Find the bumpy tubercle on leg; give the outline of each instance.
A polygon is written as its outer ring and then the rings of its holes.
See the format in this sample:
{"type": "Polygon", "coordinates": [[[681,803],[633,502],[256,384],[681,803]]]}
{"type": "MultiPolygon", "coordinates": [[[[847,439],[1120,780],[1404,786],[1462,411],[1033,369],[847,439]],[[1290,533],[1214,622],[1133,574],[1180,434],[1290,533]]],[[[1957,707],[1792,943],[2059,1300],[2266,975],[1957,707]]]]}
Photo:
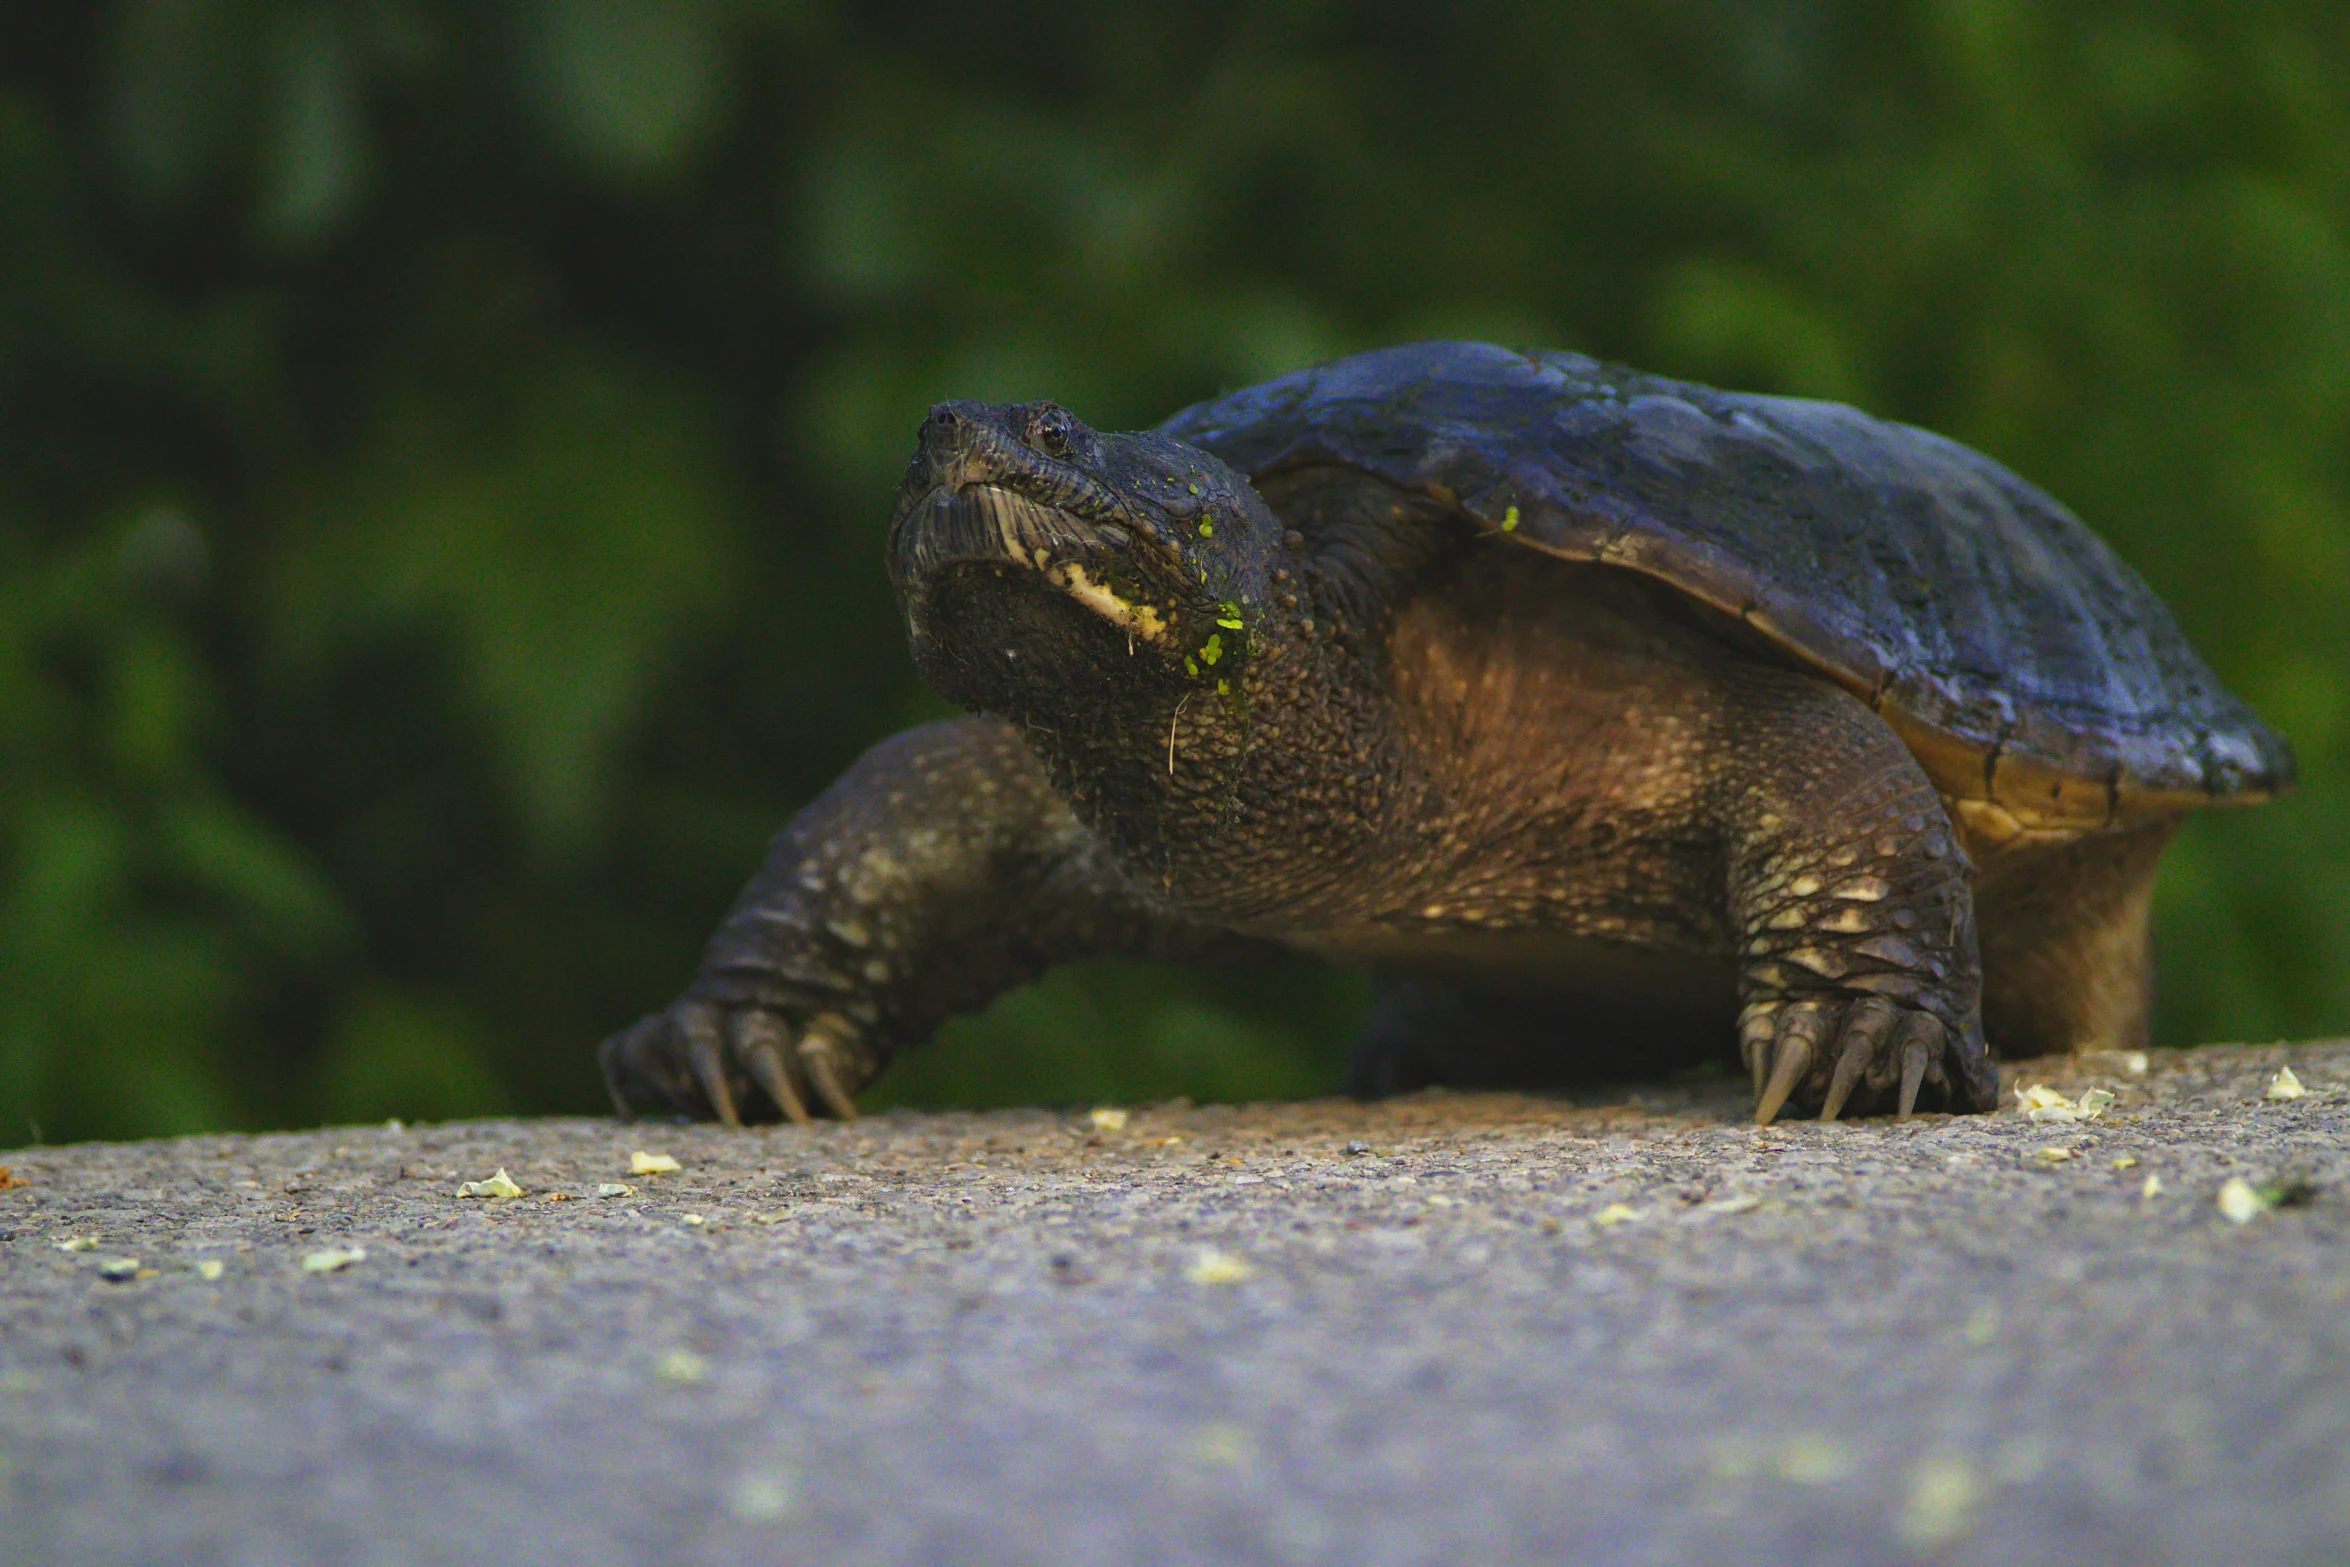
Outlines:
{"type": "Polygon", "coordinates": [[[1907,1118],[1928,1086],[1955,1108],[1990,1108],[1997,1094],[1980,1020],[1981,980],[1968,860],[1929,780],[1889,728],[1858,702],[1825,683],[1774,673],[1754,681],[1735,778],[1725,778],[1728,889],[1740,943],[1741,1048],[1756,1084],[1756,1120],[1768,1125],[1792,1101],[1816,1103],[1823,1118],[1835,1119],[1862,1089],[1892,1095],[1895,1114],[1907,1118]]]}

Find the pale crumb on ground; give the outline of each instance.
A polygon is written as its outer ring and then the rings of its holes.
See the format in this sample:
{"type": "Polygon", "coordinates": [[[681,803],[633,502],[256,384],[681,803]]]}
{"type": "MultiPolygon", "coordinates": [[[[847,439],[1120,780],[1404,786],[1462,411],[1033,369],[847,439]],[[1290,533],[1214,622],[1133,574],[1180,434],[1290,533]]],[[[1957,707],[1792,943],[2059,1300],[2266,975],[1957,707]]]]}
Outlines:
{"type": "Polygon", "coordinates": [[[793,1475],[781,1470],[758,1470],[740,1475],[728,1490],[728,1510],[736,1520],[751,1523],[769,1523],[781,1520],[791,1512],[795,1491],[793,1475]]]}
{"type": "Polygon", "coordinates": [[[647,1175],[676,1172],[681,1169],[680,1163],[673,1156],[641,1150],[634,1150],[630,1157],[630,1174],[647,1175]]]}
{"type": "Polygon", "coordinates": [[[122,1281],[136,1277],[142,1270],[141,1259],[134,1257],[119,1257],[102,1260],[97,1266],[101,1276],[111,1281],[122,1281]]]}
{"type": "Polygon", "coordinates": [[[92,1249],[99,1244],[98,1237],[86,1235],[73,1235],[52,1242],[54,1248],[62,1252],[76,1253],[92,1249]]]}
{"type": "Polygon", "coordinates": [[[2231,1222],[2240,1225],[2246,1224],[2268,1209],[2269,1204],[2248,1180],[2240,1176],[2229,1178],[2220,1188],[2215,1201],[2220,1213],[2231,1222]]]}
{"type": "Polygon", "coordinates": [[[2265,1098],[2273,1101],[2290,1100],[2302,1097],[2306,1090],[2294,1072],[2289,1066],[2280,1068],[2266,1089],[2265,1098]]]}
{"type": "Polygon", "coordinates": [[[2116,1099],[2109,1090],[2098,1088],[2087,1089],[2077,1101],[2046,1085],[2035,1085],[2029,1088],[2019,1085],[2014,1090],[2018,1108],[2030,1120],[2037,1123],[2068,1123],[2096,1119],[2116,1099]]]}
{"type": "Polygon", "coordinates": [[[2036,1157],[2041,1161],[2052,1164],[2069,1161],[2075,1157],[2075,1151],[2071,1146],[2060,1144],[2042,1145],[2036,1152],[2036,1157]]]}
{"type": "Polygon", "coordinates": [[[704,1226],[709,1222],[705,1216],[699,1213],[688,1212],[680,1215],[680,1221],[689,1226],[704,1226]]]}
{"type": "Polygon", "coordinates": [[[1897,1529],[1903,1541],[1916,1550],[1929,1550],[1953,1543],[1969,1532],[1981,1488],[1971,1464],[1955,1455],[1926,1458],[1911,1469],[1897,1529]]]}
{"type": "Polygon", "coordinates": [[[524,1190],[511,1179],[504,1167],[499,1167],[491,1177],[480,1181],[468,1181],[461,1184],[456,1193],[459,1198],[489,1198],[510,1199],[524,1196],[524,1190]]]}
{"type": "Polygon", "coordinates": [[[2158,1174],[2148,1173],[2141,1187],[2141,1201],[2150,1201],[2163,1190],[2163,1182],[2158,1174]]]}
{"type": "Polygon", "coordinates": [[[1702,1214],[1715,1215],[1735,1215],[1753,1211],[1761,1207],[1763,1201],[1757,1196],[1745,1193],[1739,1193],[1706,1201],[1698,1205],[1697,1211],[1702,1214]]]}
{"type": "Polygon", "coordinates": [[[1252,1278],[1257,1273],[1254,1266],[1242,1258],[1214,1249],[1202,1249],[1186,1273],[1192,1283],[1206,1285],[1236,1284],[1252,1278]]]}
{"type": "Polygon", "coordinates": [[[711,1367],[708,1358],[690,1349],[678,1348],[665,1353],[655,1364],[656,1374],[666,1380],[682,1383],[698,1383],[709,1378],[711,1367]]]}
{"type": "Polygon", "coordinates": [[[2114,1158],[2111,1163],[2111,1167],[2117,1171],[2127,1170],[2136,1166],[2138,1161],[2135,1155],[2123,1154],[2114,1158]]]}
{"type": "Polygon", "coordinates": [[[633,1185],[619,1182],[602,1182],[597,1185],[595,1193],[598,1198],[612,1198],[632,1196],[637,1191],[633,1185]]]}
{"type": "Polygon", "coordinates": [[[1115,1132],[1124,1130],[1128,1126],[1129,1115],[1125,1109],[1104,1107],[1091,1110],[1089,1119],[1095,1130],[1115,1132]]]}
{"type": "Polygon", "coordinates": [[[1251,1462],[1257,1449],[1250,1433],[1243,1427],[1227,1422],[1213,1422],[1197,1428],[1187,1446],[1187,1456],[1195,1463],[1205,1466],[1237,1468],[1251,1462]]]}
{"type": "Polygon", "coordinates": [[[302,1270],[309,1273],[326,1273],[339,1271],[351,1265],[365,1260],[368,1255],[364,1247],[356,1246],[347,1248],[330,1247],[310,1252],[302,1259],[302,1270]]]}
{"type": "Polygon", "coordinates": [[[1594,1215],[1591,1222],[1601,1228],[1611,1228],[1624,1223],[1641,1221],[1645,1216],[1644,1212],[1621,1202],[1608,1205],[1594,1215]]]}
{"type": "Polygon", "coordinates": [[[199,1278],[206,1281],[217,1281],[224,1275],[225,1265],[220,1259],[204,1259],[195,1264],[194,1271],[199,1278]]]}
{"type": "Polygon", "coordinates": [[[1855,1468],[1852,1454],[1832,1440],[1816,1433],[1799,1433],[1783,1444],[1774,1455],[1774,1467],[1780,1476],[1791,1483],[1807,1485],[1826,1485],[1845,1478],[1855,1468]]]}

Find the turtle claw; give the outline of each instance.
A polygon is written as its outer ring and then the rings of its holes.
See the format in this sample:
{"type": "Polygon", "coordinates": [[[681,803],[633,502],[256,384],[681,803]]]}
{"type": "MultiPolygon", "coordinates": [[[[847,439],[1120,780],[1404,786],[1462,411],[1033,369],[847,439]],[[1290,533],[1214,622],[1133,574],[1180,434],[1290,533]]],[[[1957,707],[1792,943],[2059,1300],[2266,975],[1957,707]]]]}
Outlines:
{"type": "Polygon", "coordinates": [[[834,1021],[828,1015],[803,1039],[799,1048],[800,1059],[819,1098],[835,1119],[845,1120],[857,1119],[858,1113],[853,1098],[842,1084],[833,1059],[837,1048],[835,1042],[822,1025],[834,1021]]]}
{"type": "Polygon", "coordinates": [[[1921,1014],[1912,1014],[1920,1020],[1904,1028],[1901,1061],[1901,1079],[1895,1118],[1906,1121],[1912,1117],[1920,1088],[1927,1074],[1930,1051],[1927,1036],[1930,1032],[1938,1037],[1942,1032],[1939,1024],[1921,1014]]]}
{"type": "Polygon", "coordinates": [[[771,1014],[754,1008],[737,1011],[729,1020],[729,1044],[750,1075],[787,1119],[797,1125],[809,1125],[812,1119],[802,1095],[792,1079],[782,1047],[785,1036],[780,1021],[771,1014]]]}
{"type": "Polygon", "coordinates": [[[1757,1101],[1755,1114],[1757,1125],[1770,1125],[1820,1053],[1818,1047],[1825,1032],[1823,1010],[1818,1003],[1802,1002],[1786,1008],[1777,1021],[1776,1040],[1770,1075],[1757,1101]]]}
{"type": "Polygon", "coordinates": [[[1767,1126],[1771,1123],[1810,1063],[1811,1049],[1807,1041],[1797,1040],[1791,1042],[1778,1053],[1772,1076],[1756,1106],[1755,1117],[1758,1125],[1767,1126]]]}
{"type": "Polygon", "coordinates": [[[727,1126],[739,1128],[742,1123],[734,1101],[721,1029],[721,1016],[715,1007],[704,1003],[688,1003],[675,1008],[675,1027],[684,1039],[693,1076],[718,1119],[727,1126]]]}
{"type": "Polygon", "coordinates": [[[1954,1035],[1937,1016],[1872,993],[1849,1000],[1761,1001],[1749,1007],[1741,1023],[1741,1051],[1756,1082],[1755,1121],[1770,1126],[1793,1103],[1816,1104],[1820,1121],[1838,1120],[1862,1090],[1882,1108],[1889,1097],[1896,1114],[1905,1120],[1914,1114],[1922,1090],[1929,1085],[1956,1095],[1953,1083],[1964,1083],[1964,1059],[1949,1060],[1954,1035]]]}
{"type": "Polygon", "coordinates": [[[1840,1030],[1840,1048],[1819,1117],[1823,1122],[1837,1119],[1854,1088],[1859,1085],[1881,1049],[1886,1038],[1900,1018],[1900,1008],[1884,998],[1867,998],[1853,1004],[1846,1012],[1840,1030]]]}
{"type": "Polygon", "coordinates": [[[1741,1056],[1750,1069],[1754,1096],[1759,1101],[1763,1094],[1769,1074],[1771,1043],[1775,1036],[1777,1023],[1775,1008],[1766,1005],[1750,1009],[1741,1021],[1741,1056]]]}
{"type": "Polygon", "coordinates": [[[1865,1057],[1848,1046],[1844,1054],[1839,1057],[1818,1117],[1822,1121],[1833,1121],[1837,1119],[1865,1068],[1865,1057]]]}
{"type": "Polygon", "coordinates": [[[792,1020],[776,1010],[759,1005],[733,1006],[699,998],[681,1001],[608,1038],[599,1050],[605,1078],[617,1114],[626,1121],[655,1103],[685,1114],[709,1116],[732,1128],[751,1120],[784,1119],[804,1126],[820,1115],[847,1120],[857,1115],[852,1088],[874,1075],[854,1025],[835,1013],[823,1013],[803,1029],[794,1045],[792,1020]]]}

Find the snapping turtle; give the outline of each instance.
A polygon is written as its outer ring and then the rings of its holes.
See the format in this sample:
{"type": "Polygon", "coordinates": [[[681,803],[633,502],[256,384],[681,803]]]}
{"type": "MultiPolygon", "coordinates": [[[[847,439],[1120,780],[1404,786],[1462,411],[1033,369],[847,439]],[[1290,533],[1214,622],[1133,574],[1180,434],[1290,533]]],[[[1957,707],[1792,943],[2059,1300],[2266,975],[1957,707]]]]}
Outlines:
{"type": "Polygon", "coordinates": [[[854,1114],[852,1093],[943,1021],[1063,960],[1104,952],[1205,955],[1267,942],[1372,966],[1384,989],[1350,1072],[1358,1093],[1449,1083],[1528,1083],[1739,1048],[1765,1123],[1787,1106],[1988,1109],[1997,1091],[1986,1040],[2011,1053],[2134,1046],[2147,1037],[2149,896],[2157,857],[2182,811],[2262,799],[2290,784],[2290,753],[2215,679],[2141,580],[2056,502],[1972,450],[1838,405],[1718,392],[1561,354],[1441,341],[1364,354],[1194,406],[1148,434],[1098,434],[1052,403],[935,407],[897,501],[887,548],[920,673],[975,717],[920,726],[876,746],[783,830],[678,1002],[604,1042],[603,1065],[617,1104],[738,1118],[854,1114]]]}

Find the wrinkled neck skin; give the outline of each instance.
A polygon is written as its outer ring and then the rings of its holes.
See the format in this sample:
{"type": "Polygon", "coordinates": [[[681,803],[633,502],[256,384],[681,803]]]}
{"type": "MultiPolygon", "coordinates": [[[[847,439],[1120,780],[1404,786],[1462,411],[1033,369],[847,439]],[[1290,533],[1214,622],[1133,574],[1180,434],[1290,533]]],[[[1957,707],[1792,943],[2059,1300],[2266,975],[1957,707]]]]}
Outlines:
{"type": "Polygon", "coordinates": [[[1178,912],[1242,931],[1286,931],[1349,919],[1376,878],[1363,872],[1406,836],[1398,830],[1425,810],[1428,778],[1398,739],[1408,728],[1394,720],[1385,635],[1390,614],[1438,541],[1430,529],[1402,524],[1386,530],[1357,518],[1282,550],[1241,634],[1224,633],[1238,651],[1196,677],[1148,653],[1110,659],[1110,691],[1047,679],[1023,686],[986,706],[1018,725],[1078,813],[1116,852],[1135,882],[1178,912]]]}

